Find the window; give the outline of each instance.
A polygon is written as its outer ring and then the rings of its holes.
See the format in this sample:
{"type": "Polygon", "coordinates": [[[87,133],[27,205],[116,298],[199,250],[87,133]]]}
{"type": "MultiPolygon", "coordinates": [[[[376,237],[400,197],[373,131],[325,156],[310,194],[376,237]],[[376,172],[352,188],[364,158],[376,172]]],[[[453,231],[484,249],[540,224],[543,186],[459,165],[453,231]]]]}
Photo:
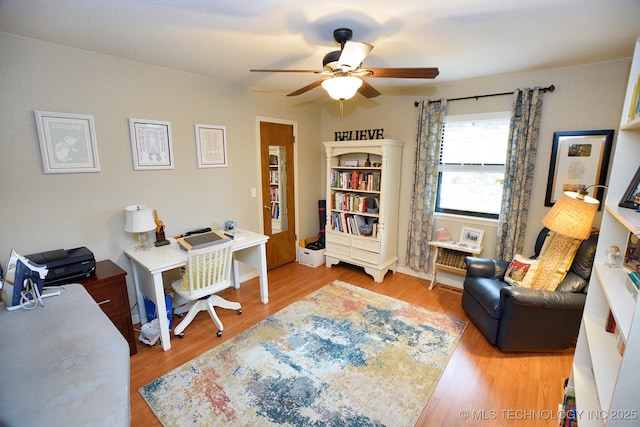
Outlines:
{"type": "Polygon", "coordinates": [[[438,179],[438,191],[435,211],[439,212],[497,219],[500,211],[509,128],[510,112],[459,116],[448,116],[445,120],[442,133],[438,179]]]}

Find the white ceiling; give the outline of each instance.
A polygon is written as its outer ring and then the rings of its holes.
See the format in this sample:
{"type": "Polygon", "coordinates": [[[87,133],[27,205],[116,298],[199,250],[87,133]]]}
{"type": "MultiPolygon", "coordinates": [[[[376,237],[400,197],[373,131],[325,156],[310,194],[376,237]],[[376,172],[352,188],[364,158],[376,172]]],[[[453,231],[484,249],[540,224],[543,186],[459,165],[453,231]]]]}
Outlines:
{"type": "MultiPolygon", "coordinates": [[[[333,40],[333,29],[346,26],[354,31],[353,40],[366,42],[376,46],[362,64],[371,67],[439,67],[440,75],[434,80],[376,78],[367,81],[384,94],[418,93],[430,84],[504,73],[528,71],[632,57],[634,44],[640,33],[640,0],[354,0],[350,1],[324,0],[307,1],[297,0],[0,0],[0,31],[199,74],[260,90],[287,94],[318,79],[315,74],[249,73],[252,68],[321,69],[323,55],[339,48],[333,40]]],[[[299,96],[309,100],[324,95],[319,88],[299,96]]]]}

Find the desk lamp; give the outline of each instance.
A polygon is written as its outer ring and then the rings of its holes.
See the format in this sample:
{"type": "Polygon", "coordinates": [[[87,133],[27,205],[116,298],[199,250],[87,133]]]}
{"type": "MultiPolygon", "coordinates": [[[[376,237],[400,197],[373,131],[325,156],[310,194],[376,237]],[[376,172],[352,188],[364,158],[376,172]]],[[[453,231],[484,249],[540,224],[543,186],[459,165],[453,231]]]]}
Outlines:
{"type": "Polygon", "coordinates": [[[131,233],[138,233],[136,250],[149,250],[150,246],[147,240],[147,232],[156,229],[156,225],[151,207],[147,205],[132,205],[125,208],[125,226],[124,230],[131,233]]]}

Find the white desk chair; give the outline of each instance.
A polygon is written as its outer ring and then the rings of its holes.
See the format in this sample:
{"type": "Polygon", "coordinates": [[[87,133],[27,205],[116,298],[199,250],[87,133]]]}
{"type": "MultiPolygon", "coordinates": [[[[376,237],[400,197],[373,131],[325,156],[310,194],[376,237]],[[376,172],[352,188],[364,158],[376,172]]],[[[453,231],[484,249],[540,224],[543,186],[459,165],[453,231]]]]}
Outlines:
{"type": "Polygon", "coordinates": [[[182,279],[174,281],[171,286],[176,293],[175,314],[181,314],[188,310],[186,317],[174,328],[174,334],[180,338],[184,337],[184,330],[200,311],[207,310],[218,329],[217,335],[222,336],[223,326],[215,311],[214,306],[237,310],[238,314],[242,313],[241,304],[226,300],[214,294],[234,285],[231,280],[232,256],[232,248],[233,240],[204,248],[188,251],[188,259],[182,279]]]}

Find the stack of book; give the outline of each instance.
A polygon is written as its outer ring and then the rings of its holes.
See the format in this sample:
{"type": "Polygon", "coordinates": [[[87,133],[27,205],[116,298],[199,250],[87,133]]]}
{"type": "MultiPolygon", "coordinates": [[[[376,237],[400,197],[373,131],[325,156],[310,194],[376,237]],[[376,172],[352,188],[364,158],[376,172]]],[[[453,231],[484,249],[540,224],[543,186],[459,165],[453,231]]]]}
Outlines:
{"type": "Polygon", "coordinates": [[[442,248],[439,252],[438,258],[436,261],[437,264],[448,266],[461,269],[466,269],[465,258],[467,254],[457,251],[445,248],[442,248]]]}
{"type": "Polygon", "coordinates": [[[628,114],[628,121],[631,121],[640,116],[640,74],[634,86],[634,87],[629,107],[628,114]]]}
{"type": "Polygon", "coordinates": [[[368,191],[380,191],[380,180],[381,176],[380,172],[364,172],[359,170],[353,171],[343,171],[333,170],[332,173],[331,184],[333,188],[368,191]]]}
{"type": "Polygon", "coordinates": [[[635,299],[637,300],[640,287],[640,274],[635,271],[629,273],[625,284],[627,288],[635,299]]]}
{"type": "Polygon", "coordinates": [[[564,396],[562,405],[560,425],[562,427],[574,427],[578,425],[577,420],[577,416],[575,395],[575,391],[573,386],[567,385],[565,388],[564,396]]]}
{"type": "Polygon", "coordinates": [[[609,311],[605,326],[605,330],[615,335],[616,344],[618,351],[621,356],[623,355],[626,347],[626,344],[622,335],[622,333],[618,327],[615,319],[611,311],[609,311]]]}

